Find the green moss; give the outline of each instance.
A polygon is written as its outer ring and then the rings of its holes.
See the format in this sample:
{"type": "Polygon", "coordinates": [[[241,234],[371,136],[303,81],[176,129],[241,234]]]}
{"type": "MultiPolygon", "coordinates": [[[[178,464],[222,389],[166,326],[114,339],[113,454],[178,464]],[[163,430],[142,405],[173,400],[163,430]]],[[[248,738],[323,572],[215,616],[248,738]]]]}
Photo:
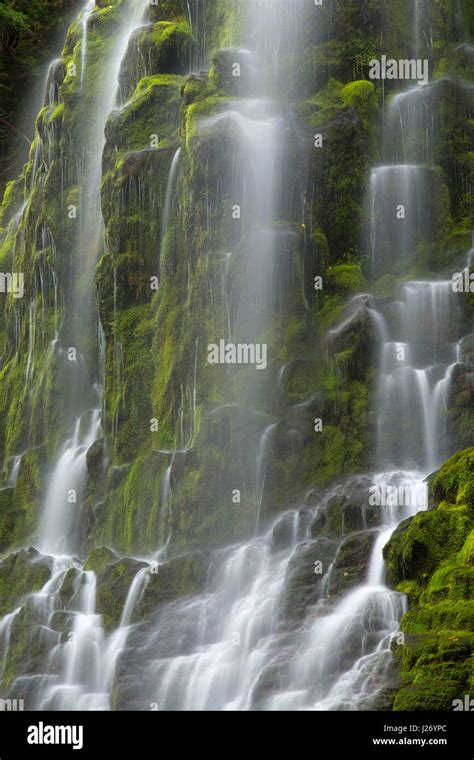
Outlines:
{"type": "Polygon", "coordinates": [[[11,181],[7,184],[4,192],[3,199],[0,209],[0,228],[6,227],[6,226],[14,213],[15,213],[22,204],[24,195],[24,180],[22,176],[16,179],[11,181]]]}
{"type": "Polygon", "coordinates": [[[23,550],[11,554],[0,562],[0,617],[12,611],[23,599],[26,594],[37,592],[41,589],[50,577],[51,573],[49,565],[34,548],[23,550]]]}
{"type": "Polygon", "coordinates": [[[106,127],[108,145],[106,149],[114,152],[114,161],[120,157],[116,155],[117,149],[121,151],[134,151],[152,148],[152,137],[157,134],[160,143],[166,138],[170,138],[177,129],[180,101],[180,92],[182,84],[182,77],[170,74],[160,74],[145,77],[140,80],[129,102],[123,110],[112,114],[106,127]]]}
{"type": "Polygon", "coordinates": [[[186,130],[185,143],[188,146],[191,139],[196,136],[200,121],[206,117],[217,114],[220,111],[224,110],[225,106],[233,101],[228,98],[224,98],[218,95],[210,95],[205,98],[192,103],[186,110],[186,130]]]}
{"type": "Polygon", "coordinates": [[[405,644],[395,652],[400,661],[403,684],[394,701],[394,710],[445,710],[452,709],[454,699],[461,699],[469,690],[474,670],[472,653],[474,641],[474,567],[472,550],[474,539],[474,506],[473,495],[474,449],[468,449],[453,456],[430,481],[431,495],[436,507],[430,511],[421,513],[403,523],[394,533],[384,551],[391,583],[398,583],[397,590],[408,595],[410,606],[400,625],[405,635],[405,644]]]}
{"type": "Polygon", "coordinates": [[[367,289],[367,284],[359,265],[353,264],[341,264],[339,265],[330,267],[327,271],[325,277],[328,292],[332,294],[336,294],[342,297],[363,292],[367,289]]]}
{"type": "Polygon", "coordinates": [[[374,83],[366,80],[360,80],[346,84],[340,92],[340,97],[343,105],[351,107],[355,109],[365,129],[369,131],[373,128],[374,121],[374,114],[377,113],[377,103],[374,83]]]}
{"type": "Polygon", "coordinates": [[[413,578],[422,583],[426,582],[440,562],[462,548],[472,521],[471,509],[466,505],[454,506],[443,501],[434,512],[423,512],[401,523],[395,532],[385,551],[390,582],[395,585],[402,580],[413,578]]]}
{"type": "Polygon", "coordinates": [[[92,571],[97,574],[100,574],[105,568],[109,564],[117,560],[117,554],[107,547],[97,547],[90,552],[84,564],[84,571],[92,571]]]}
{"type": "Polygon", "coordinates": [[[323,145],[322,149],[313,147],[309,158],[316,181],[312,214],[313,222],[320,226],[328,241],[332,262],[341,261],[363,263],[363,254],[361,247],[364,218],[364,202],[367,176],[371,165],[377,162],[376,126],[378,118],[378,105],[372,83],[364,81],[344,85],[331,78],[316,94],[299,105],[300,117],[307,130],[309,140],[313,145],[315,135],[321,135],[323,145]]]}
{"type": "Polygon", "coordinates": [[[394,296],[397,285],[397,280],[393,275],[389,274],[385,274],[380,277],[373,285],[373,291],[376,296],[380,298],[393,298],[394,296]]]}
{"type": "Polygon", "coordinates": [[[59,103],[54,109],[51,113],[49,120],[50,122],[54,121],[58,119],[63,116],[64,110],[64,103],[59,103]]]}
{"type": "Polygon", "coordinates": [[[432,482],[431,488],[434,500],[439,501],[445,500],[453,504],[466,505],[472,509],[474,508],[474,449],[468,449],[465,451],[460,451],[448,460],[436,474],[432,482]]]}

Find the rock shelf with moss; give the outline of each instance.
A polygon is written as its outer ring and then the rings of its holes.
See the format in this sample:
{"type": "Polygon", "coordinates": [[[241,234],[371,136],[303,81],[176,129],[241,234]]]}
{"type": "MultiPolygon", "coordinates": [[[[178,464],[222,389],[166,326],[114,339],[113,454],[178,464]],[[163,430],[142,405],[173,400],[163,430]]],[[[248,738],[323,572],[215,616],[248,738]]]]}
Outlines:
{"type": "MultiPolygon", "coordinates": [[[[0,673],[6,690],[43,676],[53,650],[60,650],[74,626],[81,595],[89,582],[94,584],[96,624],[104,642],[113,639],[137,577],[146,579],[133,611],[130,650],[168,609],[183,609],[189,599],[198,599],[202,609],[216,591],[214,573],[232,547],[245,542],[268,548],[268,563],[289,551],[298,519],[305,529],[282,578],[278,636],[290,637],[322,613],[329,614],[365,579],[383,514],[367,507],[367,489],[380,464],[381,314],[390,330],[400,322],[401,290],[407,281],[445,282],[465,265],[470,243],[471,110],[470,44],[464,43],[472,17],[461,3],[423,1],[418,40],[407,1],[335,0],[320,7],[303,0],[294,14],[275,2],[286,23],[283,37],[274,17],[258,27],[254,0],[163,0],[150,6],[131,34],[112,86],[117,92],[98,129],[94,116],[104,110],[104,86],[131,8],[120,0],[99,0],[84,25],[81,16],[69,26],[61,56],[52,66],[46,96],[38,111],[29,156],[19,176],[6,184],[0,211],[0,270],[24,272],[25,298],[0,297],[0,616],[15,612],[7,636],[0,629],[0,673]],[[46,619],[33,596],[45,586],[58,562],[38,551],[51,475],[72,440],[81,440],[95,409],[102,418],[95,440],[75,452],[69,471],[82,467],[83,480],[75,510],[77,536],[46,619]],[[424,196],[414,193],[408,213],[422,217],[407,245],[406,258],[394,260],[390,233],[375,239],[373,225],[385,212],[369,202],[371,172],[389,156],[397,166],[416,166],[424,196]],[[206,346],[227,336],[247,342],[250,337],[268,348],[268,369],[260,373],[249,367],[208,366],[206,346]],[[369,61],[389,51],[394,58],[428,57],[431,83],[421,91],[405,82],[369,80],[369,61]],[[89,239],[82,218],[92,221],[91,198],[99,224],[96,240],[89,239]],[[261,161],[271,166],[272,186],[257,186],[261,161]],[[326,578],[313,578],[318,559],[332,569],[326,578]],[[271,211],[258,216],[253,207],[268,200],[271,211]],[[260,142],[249,143],[249,130],[259,131],[260,142]]],[[[456,362],[443,379],[438,356],[431,369],[446,417],[432,435],[443,436],[444,465],[430,479],[430,509],[399,525],[385,549],[388,581],[410,604],[401,624],[406,642],[393,649],[402,687],[390,683],[377,704],[397,710],[446,710],[472,688],[473,602],[473,302],[467,293],[457,306],[464,337],[456,336],[456,362]]],[[[254,682],[258,708],[284,683],[289,647],[285,638],[282,656],[254,682]]],[[[139,704],[125,673],[133,653],[120,655],[110,705],[139,704]]],[[[345,643],[341,659],[350,664],[354,642],[345,643]]],[[[419,328],[441,330],[438,319],[433,328],[417,313],[419,328]]],[[[406,420],[398,421],[402,448],[406,420]]]]}
{"type": "Polygon", "coordinates": [[[472,690],[474,670],[474,606],[473,595],[474,573],[474,448],[456,454],[432,477],[430,485],[432,507],[401,524],[384,550],[390,585],[408,596],[409,608],[400,625],[406,642],[395,650],[396,656],[400,659],[402,686],[395,696],[394,710],[451,710],[455,699],[461,699],[472,690]]]}

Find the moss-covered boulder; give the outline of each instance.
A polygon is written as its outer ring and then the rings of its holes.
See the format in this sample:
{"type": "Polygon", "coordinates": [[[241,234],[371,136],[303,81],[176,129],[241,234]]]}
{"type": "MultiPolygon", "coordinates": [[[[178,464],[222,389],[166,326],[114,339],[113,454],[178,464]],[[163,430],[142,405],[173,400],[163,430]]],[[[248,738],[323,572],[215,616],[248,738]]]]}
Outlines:
{"type": "Polygon", "coordinates": [[[141,79],[151,74],[184,74],[188,72],[195,60],[196,45],[191,32],[188,20],[181,17],[168,21],[163,21],[138,28],[129,43],[127,51],[121,66],[120,77],[120,85],[122,97],[125,101],[131,97],[136,86],[141,79]]]}
{"type": "Polygon", "coordinates": [[[212,63],[209,75],[208,84],[210,91],[221,95],[242,97],[250,94],[252,87],[252,69],[254,69],[255,64],[249,51],[238,49],[229,48],[217,51],[212,58],[212,63]]]}
{"type": "Polygon", "coordinates": [[[0,617],[12,611],[23,599],[25,595],[39,591],[50,578],[51,570],[49,562],[35,549],[31,547],[27,550],[22,549],[16,553],[12,553],[0,562],[0,617]]]}
{"type": "Polygon", "coordinates": [[[431,497],[435,508],[417,515],[401,524],[384,549],[390,583],[398,590],[407,594],[410,606],[400,625],[405,638],[404,646],[395,648],[400,660],[402,687],[395,696],[394,710],[451,710],[456,699],[462,699],[472,688],[474,669],[474,555],[474,449],[468,449],[453,456],[430,481],[431,497]]]}
{"type": "MultiPolygon", "coordinates": [[[[131,584],[139,570],[146,568],[147,564],[131,558],[123,558],[108,564],[103,564],[97,573],[96,608],[97,613],[102,615],[103,623],[105,630],[110,630],[117,627],[120,621],[131,584]]],[[[100,557],[97,553],[92,559],[92,563],[100,565],[105,559],[102,551],[100,557]]]]}
{"type": "Polygon", "coordinates": [[[355,476],[332,490],[329,496],[317,510],[315,517],[311,525],[311,534],[315,537],[339,538],[345,535],[377,527],[380,519],[380,508],[369,503],[370,489],[374,482],[369,476],[355,476]]]}
{"type": "Polygon", "coordinates": [[[108,547],[102,546],[94,549],[90,552],[83,566],[84,571],[92,571],[97,575],[104,571],[107,565],[119,560],[117,554],[108,547]]]}
{"type": "Polygon", "coordinates": [[[118,151],[136,151],[158,147],[161,141],[171,136],[176,129],[180,105],[180,94],[183,78],[173,74],[154,74],[141,79],[134,90],[128,104],[121,110],[112,112],[106,126],[106,136],[107,142],[105,154],[106,159],[110,153],[114,154],[118,151]]]}

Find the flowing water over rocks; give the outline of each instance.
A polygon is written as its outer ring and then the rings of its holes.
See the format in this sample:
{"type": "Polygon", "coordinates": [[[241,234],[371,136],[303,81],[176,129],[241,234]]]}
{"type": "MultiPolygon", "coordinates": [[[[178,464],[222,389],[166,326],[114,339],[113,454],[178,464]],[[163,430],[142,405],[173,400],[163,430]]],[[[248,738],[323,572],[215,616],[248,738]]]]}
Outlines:
{"type": "MultiPolygon", "coordinates": [[[[44,222],[39,232],[41,252],[29,307],[15,310],[10,329],[15,350],[26,344],[22,385],[33,417],[47,400],[54,434],[46,449],[39,433],[29,449],[19,434],[5,461],[0,513],[17,495],[40,502],[40,519],[29,527],[30,549],[17,540],[0,563],[20,591],[0,604],[0,671],[3,693],[40,710],[387,710],[400,683],[394,650],[403,644],[399,623],[409,607],[406,595],[388,586],[383,551],[397,527],[428,507],[428,480],[458,446],[452,441],[467,428],[455,400],[466,394],[472,365],[472,336],[451,281],[453,262],[436,260],[442,200],[459,185],[456,198],[462,213],[466,174],[455,153],[443,154],[444,102],[457,102],[456,124],[461,123],[472,105],[472,85],[451,74],[392,94],[384,115],[383,163],[377,164],[370,119],[366,80],[334,86],[311,98],[299,55],[315,5],[308,0],[253,0],[231,18],[242,39],[214,51],[210,72],[190,69],[209,65],[206,3],[188,2],[177,22],[165,2],[157,17],[146,0],[127,0],[118,10],[89,2],[78,17],[75,33],[80,64],[78,87],[62,98],[68,58],[53,61],[33,153],[27,195],[6,230],[20,248],[39,193],[58,159],[69,208],[80,207],[80,220],[69,249],[44,222]],[[314,209],[333,179],[322,160],[309,157],[321,136],[336,161],[338,134],[348,129],[368,145],[364,155],[365,208],[358,223],[367,281],[350,246],[335,264],[327,245],[348,232],[335,225],[324,235],[314,209]],[[267,346],[271,361],[263,373],[250,366],[212,368],[205,358],[208,342],[267,346]],[[87,119],[65,139],[54,121],[72,102],[87,119]],[[67,289],[58,285],[58,259],[66,247],[71,257],[67,289]],[[110,48],[101,61],[94,99],[88,99],[97,70],[100,29],[110,48]],[[365,468],[348,463],[348,428],[365,468]],[[317,274],[324,271],[324,286],[334,300],[318,304],[317,274]],[[149,369],[154,353],[167,382],[155,382],[149,369]],[[56,403],[32,392],[58,383],[56,403]],[[159,435],[139,459],[144,428],[159,435]],[[24,483],[32,470],[38,474],[34,497],[24,483]],[[312,442],[320,435],[333,435],[321,450],[312,442]],[[439,167],[456,166],[445,182],[439,167]],[[155,312],[147,312],[152,281],[155,312]],[[368,410],[362,424],[356,415],[361,406],[368,410]]],[[[432,48],[437,23],[428,0],[414,3],[415,49],[432,48]]],[[[317,29],[313,60],[318,82],[326,49],[317,29]]]]}

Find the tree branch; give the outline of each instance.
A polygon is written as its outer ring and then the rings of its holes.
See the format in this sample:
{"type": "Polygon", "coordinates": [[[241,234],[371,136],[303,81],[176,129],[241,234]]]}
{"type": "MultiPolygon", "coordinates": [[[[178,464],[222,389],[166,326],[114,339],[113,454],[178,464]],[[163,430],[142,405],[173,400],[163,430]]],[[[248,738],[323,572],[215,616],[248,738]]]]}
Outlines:
{"type": "Polygon", "coordinates": [[[5,119],[4,117],[0,116],[0,120],[19,135],[25,139],[31,146],[32,142],[24,133],[19,130],[5,119]]]}

